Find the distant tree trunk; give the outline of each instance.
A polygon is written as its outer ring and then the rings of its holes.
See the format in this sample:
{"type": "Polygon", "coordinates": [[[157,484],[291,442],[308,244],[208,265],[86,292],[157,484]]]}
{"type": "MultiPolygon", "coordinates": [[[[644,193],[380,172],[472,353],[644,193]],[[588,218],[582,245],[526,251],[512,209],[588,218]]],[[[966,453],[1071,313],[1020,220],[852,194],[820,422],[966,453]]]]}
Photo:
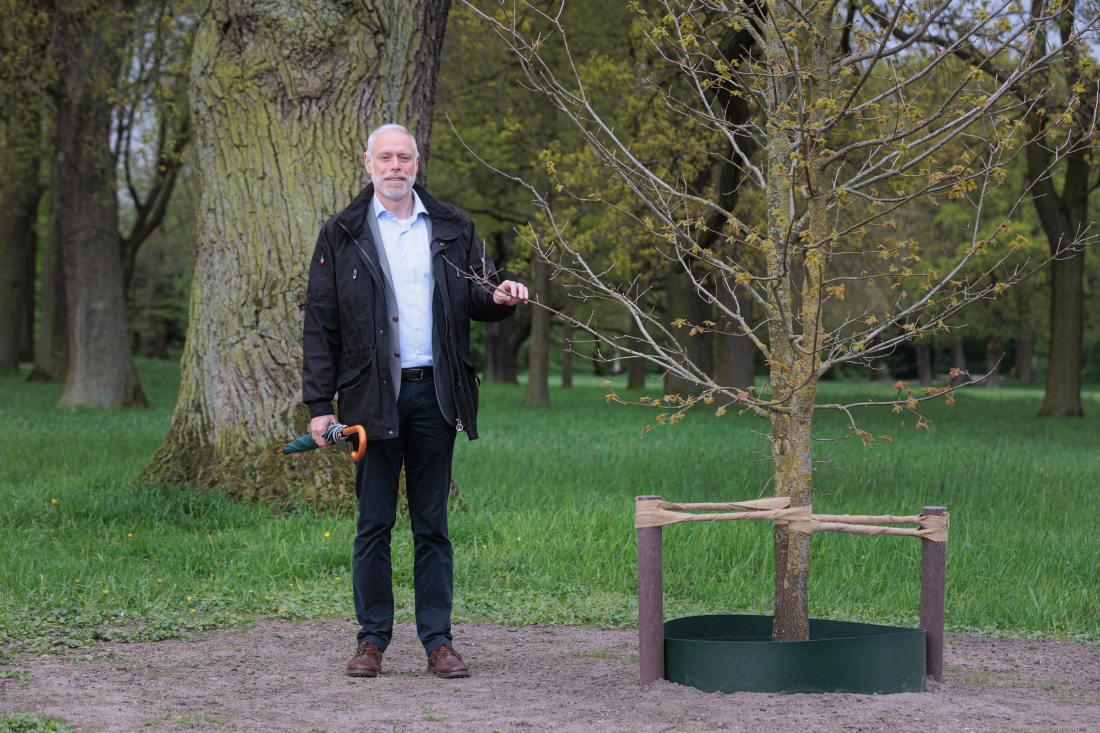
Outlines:
{"type": "MultiPolygon", "coordinates": [[[[1070,140],[1064,143],[1068,151],[1059,177],[1051,168],[1054,144],[1047,138],[1047,127],[1053,116],[1034,108],[1023,118],[1027,124],[1026,153],[1028,176],[1034,194],[1030,197],[1036,209],[1053,260],[1050,264],[1050,333],[1046,390],[1039,416],[1055,417],[1084,416],[1081,395],[1083,345],[1085,251],[1072,249],[1078,237],[1085,235],[1092,223],[1089,217],[1090,177],[1093,165],[1094,147],[1083,139],[1083,127],[1090,124],[1087,112],[1069,127],[1070,140]],[[1061,179],[1062,191],[1056,189],[1055,182],[1061,179]]],[[[1071,47],[1064,56],[1066,72],[1084,81],[1084,77],[1074,68],[1076,49],[1071,47]]],[[[1046,37],[1038,35],[1032,51],[1036,59],[1046,52],[1046,37]]],[[[1033,84],[1040,85],[1048,83],[1045,76],[1034,78],[1033,84]]],[[[1098,98],[1093,90],[1088,105],[1095,106],[1098,98]]]]}
{"type": "MultiPolygon", "coordinates": [[[[568,321],[563,321],[563,345],[561,379],[561,388],[573,389],[573,354],[571,348],[571,344],[574,328],[568,321]]],[[[569,318],[573,318],[575,310],[575,300],[566,293],[562,312],[569,318]]]]}
{"type": "Polygon", "coordinates": [[[119,77],[131,2],[97,3],[72,0],[59,5],[54,48],[59,65],[56,157],[58,168],[58,238],[64,271],[69,330],[69,360],[66,384],[58,407],[82,405],[106,408],[148,407],[148,403],[138,379],[131,348],[122,283],[115,162],[110,145],[114,88],[119,77]]]}
{"type": "Polygon", "coordinates": [[[307,501],[320,506],[348,506],[353,464],[336,450],[286,457],[275,455],[274,446],[308,431],[309,413],[301,401],[302,325],[309,262],[318,231],[327,218],[345,207],[369,180],[361,161],[368,132],[376,125],[399,121],[414,130],[422,157],[421,176],[426,172],[439,56],[450,0],[404,2],[316,0],[307,14],[292,0],[215,0],[201,21],[192,55],[191,96],[200,184],[195,268],[179,398],[166,439],[144,473],[145,479],[217,483],[232,496],[274,502],[307,501]]]}
{"type": "MultiPolygon", "coordinates": [[[[677,275],[674,271],[666,274],[665,285],[665,307],[664,328],[671,333],[674,329],[672,324],[675,319],[678,302],[676,281],[677,275]]],[[[666,371],[663,381],[663,391],[666,396],[677,393],[683,382],[666,371]]]]}
{"type": "MultiPolygon", "coordinates": [[[[952,369],[957,369],[963,372],[967,371],[966,361],[961,339],[957,335],[951,342],[949,355],[950,359],[949,363],[952,369]]],[[[967,374],[961,374],[951,380],[951,385],[957,387],[969,383],[970,379],[967,374]]]]}
{"type": "MultiPolygon", "coordinates": [[[[717,335],[721,358],[721,368],[718,373],[718,381],[720,385],[746,391],[753,385],[755,368],[754,360],[756,348],[747,335],[717,335]]],[[[739,312],[749,325],[753,326],[753,303],[751,297],[737,289],[737,298],[725,288],[719,288],[719,296],[723,305],[732,311],[739,312]]],[[[741,334],[741,325],[735,319],[724,317],[718,319],[719,329],[728,334],[741,334]]]]}
{"type": "Polygon", "coordinates": [[[1016,375],[1021,386],[1031,386],[1034,376],[1032,367],[1034,338],[1035,333],[1034,324],[1028,320],[1020,320],[1016,342],[1016,375]]]}
{"type": "Polygon", "coordinates": [[[1050,332],[1046,388],[1043,404],[1038,416],[1053,417],[1080,417],[1084,415],[1081,397],[1084,317],[1084,251],[1064,255],[1050,263],[1051,280],[1050,332]]]}
{"type": "Polygon", "coordinates": [[[35,260],[37,245],[37,213],[41,191],[39,183],[40,143],[40,101],[29,90],[13,90],[5,99],[3,143],[0,147],[0,270],[0,368],[17,369],[20,361],[27,359],[28,335],[33,345],[33,335],[26,332],[33,329],[34,306],[35,260]]]}
{"type": "Polygon", "coordinates": [[[1000,361],[1004,355],[1002,339],[1001,335],[992,335],[988,341],[985,360],[987,376],[984,383],[986,388],[993,389],[999,389],[1000,369],[1000,361]]]}
{"type": "MultiPolygon", "coordinates": [[[[646,366],[646,359],[639,357],[633,357],[628,360],[628,389],[636,389],[640,390],[645,388],[646,366]]],[[[644,350],[645,344],[641,339],[643,335],[640,326],[634,318],[631,318],[629,333],[632,339],[631,342],[635,350],[644,350]]]]}
{"type": "Polygon", "coordinates": [[[916,364],[920,386],[924,387],[931,386],[933,379],[933,371],[930,345],[926,341],[921,341],[916,344],[916,364]]]}
{"type": "MultiPolygon", "coordinates": [[[[516,320],[514,316],[510,316],[504,320],[485,324],[486,343],[485,348],[485,381],[495,383],[518,384],[516,362],[516,350],[512,346],[513,333],[515,329],[516,320]]],[[[494,263],[497,267],[502,280],[509,278],[506,268],[510,259],[510,253],[508,243],[504,233],[499,232],[492,235],[488,241],[493,250],[491,254],[494,263]]]]}
{"type": "MultiPolygon", "coordinates": [[[[531,330],[528,346],[528,382],[522,404],[530,406],[546,406],[550,404],[548,385],[549,329],[549,311],[540,307],[531,307],[531,330]]],[[[550,303],[550,266],[540,258],[536,257],[532,263],[533,275],[534,295],[542,303],[550,303]]]]}
{"type": "Polygon", "coordinates": [[[45,257],[41,273],[42,282],[38,340],[35,353],[35,365],[27,381],[64,381],[68,371],[69,344],[68,325],[68,309],[65,293],[64,269],[58,243],[57,165],[53,160],[51,167],[49,202],[45,257]]]}

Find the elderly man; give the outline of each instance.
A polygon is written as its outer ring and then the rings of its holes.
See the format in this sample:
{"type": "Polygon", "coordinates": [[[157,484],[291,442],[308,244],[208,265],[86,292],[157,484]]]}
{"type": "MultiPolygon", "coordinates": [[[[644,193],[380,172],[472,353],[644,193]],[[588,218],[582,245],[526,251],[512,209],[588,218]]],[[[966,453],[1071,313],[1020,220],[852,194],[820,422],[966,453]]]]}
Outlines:
{"type": "Polygon", "coordinates": [[[390,546],[403,462],[414,543],[415,613],[419,638],[428,656],[427,672],[445,678],[469,676],[469,670],[452,645],[453,551],[448,537],[447,508],[454,441],[459,431],[477,439],[478,385],[469,349],[471,320],[498,321],[508,317],[529,294],[523,284],[500,279],[468,216],[438,201],[414,181],[419,161],[415,139],[404,126],[388,123],[371,132],[363,159],[372,181],[348,207],[328,220],[321,230],[310,266],[304,329],[303,401],[309,406],[313,439],[323,446],[325,429],[334,421],[332,399],[337,392],[340,421],[365,427],[367,452],[357,466],[355,487],[359,510],[352,571],[355,608],[360,628],[357,648],[345,671],[349,676],[374,677],[379,674],[382,656],[391,639],[394,614],[390,546]]]}

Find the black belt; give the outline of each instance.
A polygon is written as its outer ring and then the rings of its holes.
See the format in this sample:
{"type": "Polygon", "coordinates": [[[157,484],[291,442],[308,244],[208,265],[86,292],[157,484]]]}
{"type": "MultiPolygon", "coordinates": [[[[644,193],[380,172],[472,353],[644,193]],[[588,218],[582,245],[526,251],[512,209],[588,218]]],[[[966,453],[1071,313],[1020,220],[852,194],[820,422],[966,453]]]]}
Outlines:
{"type": "Polygon", "coordinates": [[[403,368],[401,371],[401,377],[402,381],[419,381],[433,376],[433,366],[425,366],[413,368],[403,368]]]}

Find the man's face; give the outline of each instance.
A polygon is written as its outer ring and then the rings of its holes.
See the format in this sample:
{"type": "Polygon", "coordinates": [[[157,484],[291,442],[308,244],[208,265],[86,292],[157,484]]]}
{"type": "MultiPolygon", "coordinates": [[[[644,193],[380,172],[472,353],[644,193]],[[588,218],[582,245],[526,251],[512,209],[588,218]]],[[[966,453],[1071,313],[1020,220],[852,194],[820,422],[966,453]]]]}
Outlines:
{"type": "Polygon", "coordinates": [[[398,130],[392,130],[378,135],[375,139],[371,154],[364,153],[366,168],[371,177],[377,192],[391,199],[401,199],[407,195],[412,186],[417,171],[418,159],[409,136],[398,130]]]}

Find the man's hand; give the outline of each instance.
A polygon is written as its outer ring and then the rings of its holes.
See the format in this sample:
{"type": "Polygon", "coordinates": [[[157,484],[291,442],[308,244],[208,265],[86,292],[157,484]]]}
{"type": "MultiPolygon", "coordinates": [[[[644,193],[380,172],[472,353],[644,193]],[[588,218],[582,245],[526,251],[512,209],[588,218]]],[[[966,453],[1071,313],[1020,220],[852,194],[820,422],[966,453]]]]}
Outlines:
{"type": "Polygon", "coordinates": [[[311,420],[310,427],[311,433],[313,438],[319,447],[324,447],[330,444],[323,437],[326,431],[331,424],[337,422],[333,415],[324,415],[316,417],[311,420]]]}
{"type": "Polygon", "coordinates": [[[520,283],[505,279],[493,293],[493,299],[496,304],[512,306],[528,300],[529,295],[527,287],[520,283]]]}

